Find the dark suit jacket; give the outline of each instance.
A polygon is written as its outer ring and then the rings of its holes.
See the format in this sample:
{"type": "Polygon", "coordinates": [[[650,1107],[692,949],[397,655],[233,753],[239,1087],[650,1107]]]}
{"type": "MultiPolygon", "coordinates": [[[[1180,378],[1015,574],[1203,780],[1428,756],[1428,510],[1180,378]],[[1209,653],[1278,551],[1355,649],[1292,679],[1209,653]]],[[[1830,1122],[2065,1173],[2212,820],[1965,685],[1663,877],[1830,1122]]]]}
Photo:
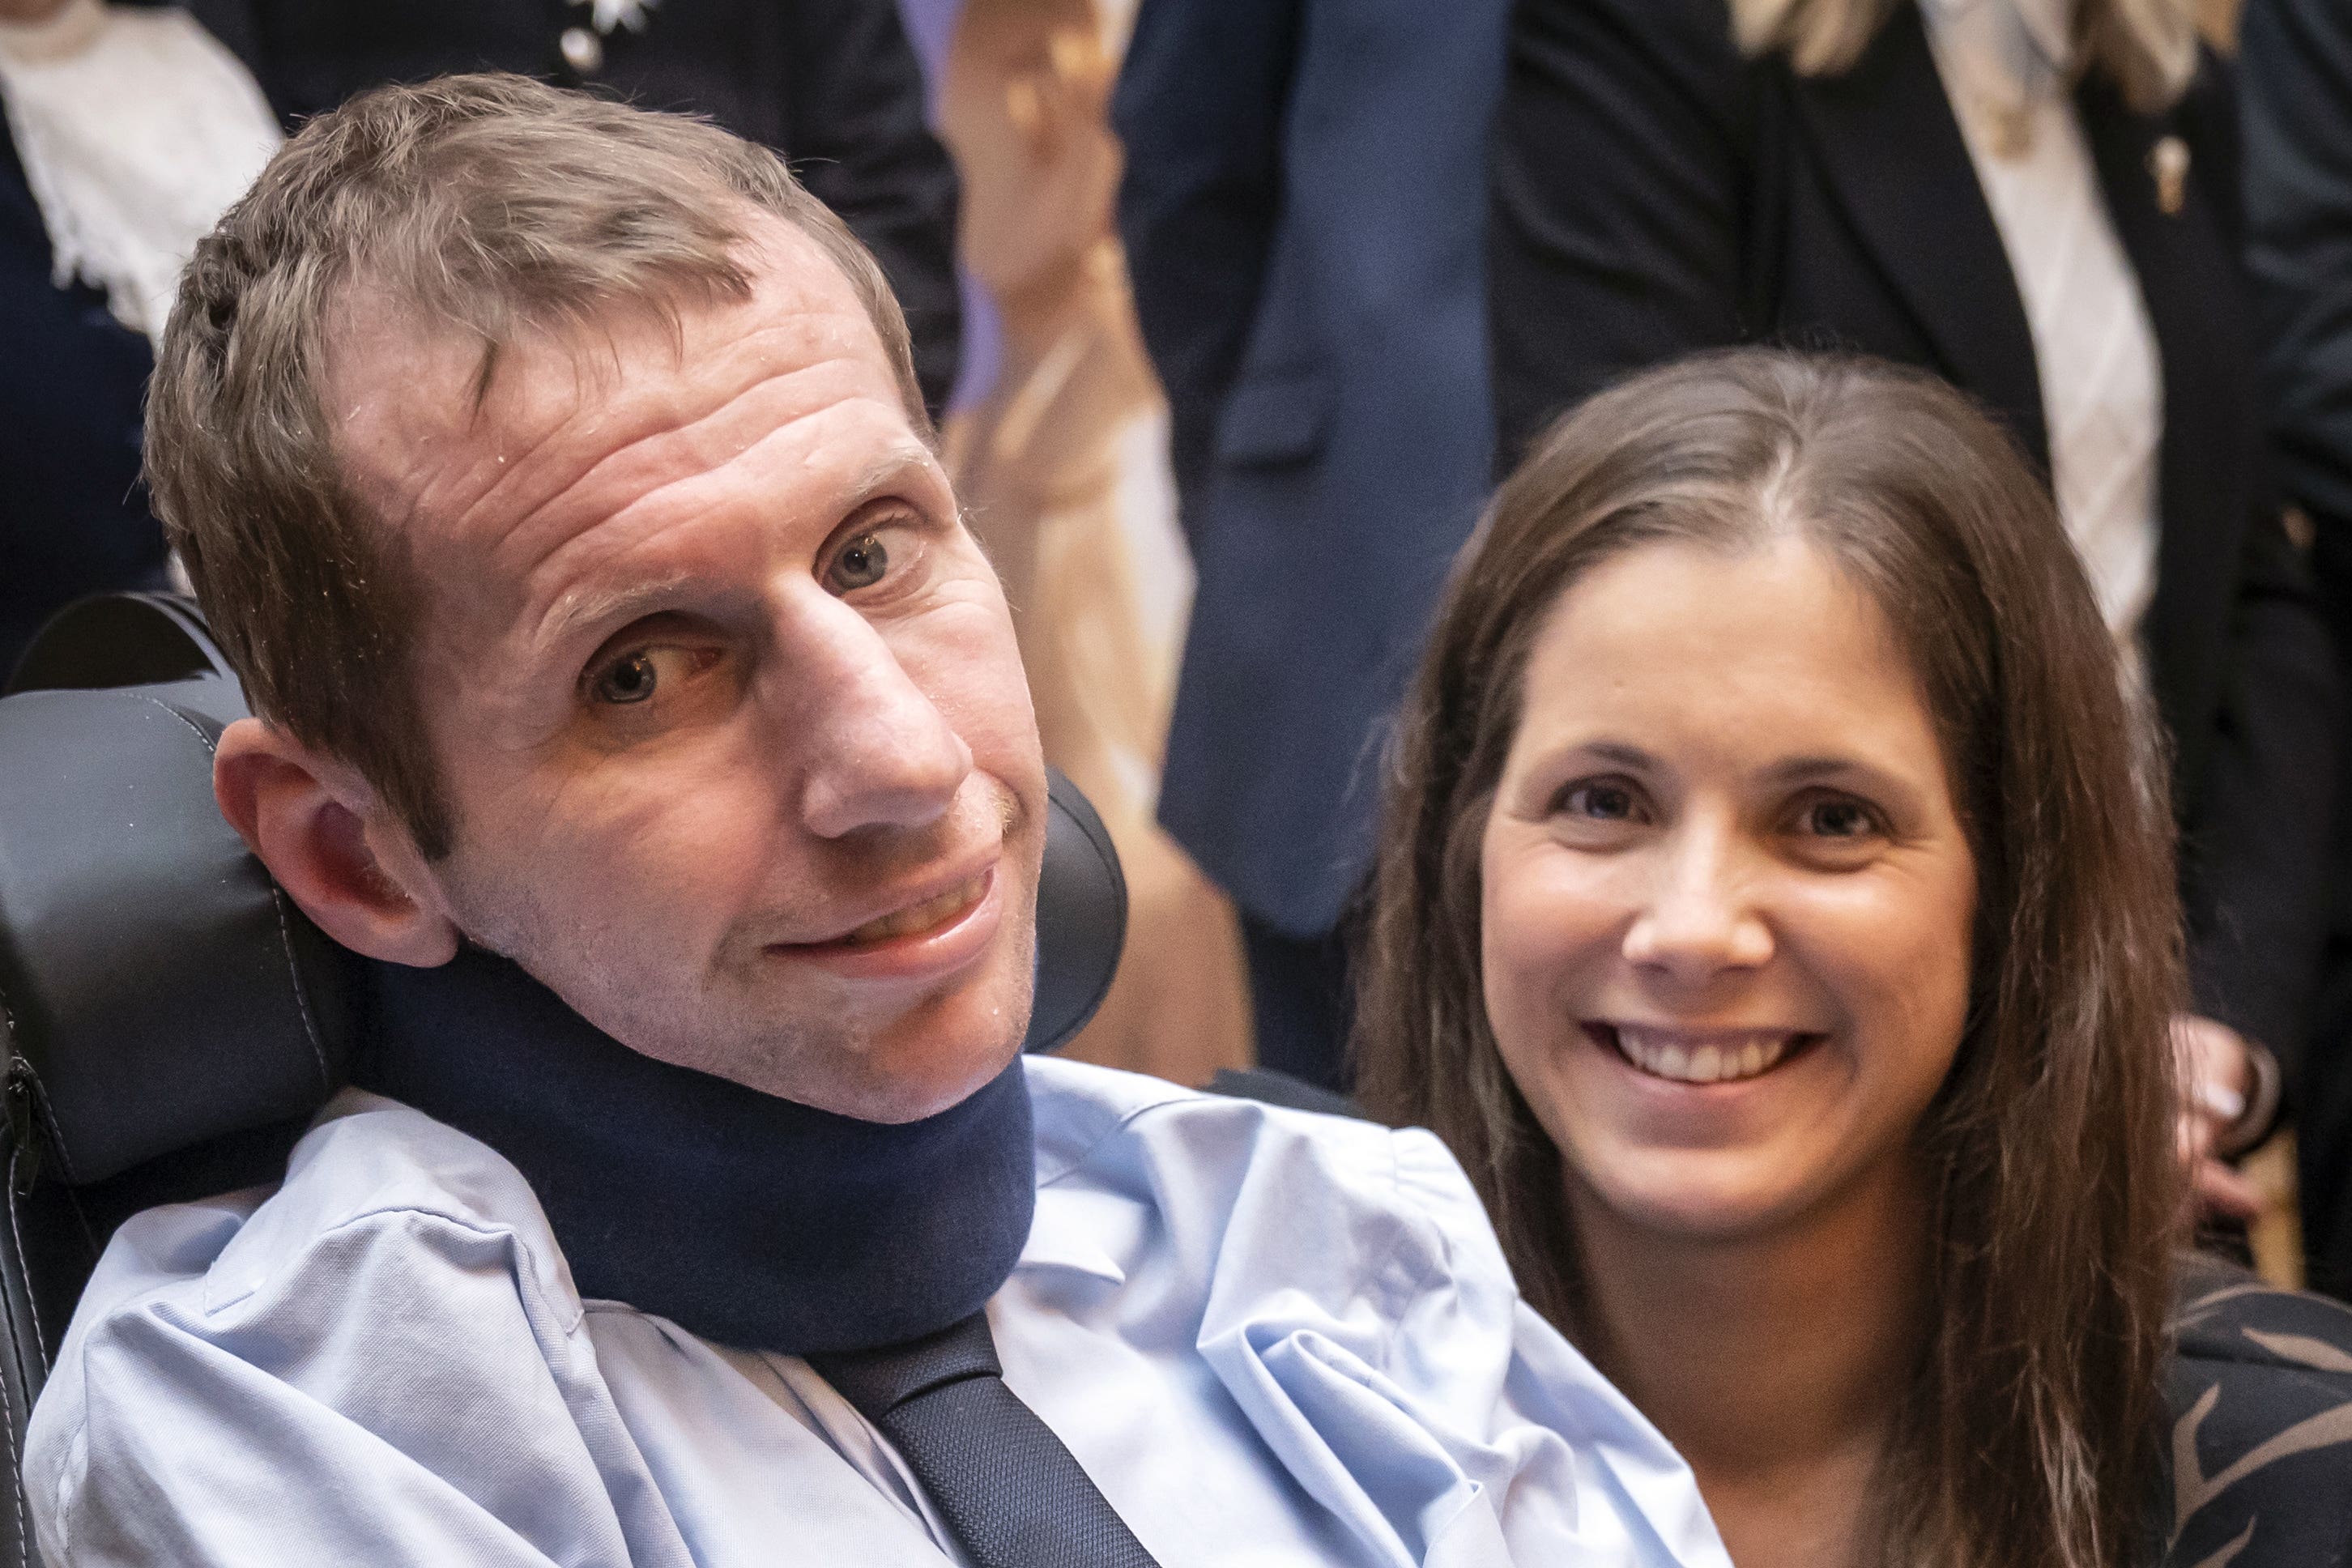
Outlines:
{"type": "Polygon", "coordinates": [[[1364,868],[1376,799],[1376,731],[1409,674],[1448,562],[1469,529],[1486,486],[1490,433],[1478,253],[1484,137],[1499,71],[1504,0],[1143,0],[1117,95],[1114,121],[1128,148],[1119,213],[1143,333],[1170,397],[1177,486],[1199,580],[1162,779],[1161,821],[1250,914],[1297,938],[1328,932],[1364,868]]]}
{"type": "MultiPolygon", "coordinates": [[[[925,395],[936,413],[957,374],[961,312],[952,261],[958,184],[949,158],[928,129],[923,79],[892,0],[660,0],[641,34],[620,26],[602,40],[603,64],[584,80],[649,108],[690,110],[785,153],[811,192],[839,214],[877,256],[908,314],[925,395]]],[[[563,0],[191,0],[190,9],[243,58],[289,127],[369,86],[469,69],[503,68],[575,85],[584,79],[564,61],[559,41],[565,29],[589,26],[590,9],[563,0]]]]}
{"type": "Polygon", "coordinates": [[[112,320],[102,291],[77,284],[61,289],[51,282],[51,248],[42,219],[22,174],[5,120],[0,120],[0,681],[41,623],[68,601],[100,591],[162,585],[166,551],[161,529],[149,514],[139,477],[142,391],[152,363],[147,340],[112,320]]]}
{"type": "MultiPolygon", "coordinates": [[[[2284,487],[2314,523],[2313,561],[2323,608],[2341,654],[2352,658],[2352,9],[2338,0],[2250,0],[2242,18],[2241,47],[2249,253],[2263,330],[2267,400],[2284,487]]],[[[2298,1107],[2298,1149],[2306,1251],[2313,1285],[2352,1300],[2352,768],[2340,768],[2332,940],[2298,1107]]]]}
{"type": "MultiPolygon", "coordinates": [[[[2033,345],[2005,254],[1912,5],[1900,5],[1858,65],[1836,79],[1798,79],[1780,59],[1750,63],[1734,48],[1724,0],[1524,0],[1516,16],[1492,169],[1489,298],[1504,449],[1515,453],[1550,417],[1613,377],[1701,348],[1762,340],[1858,350],[1938,372],[1990,405],[2046,470],[2047,445],[2033,345]]],[[[2149,673],[2177,750],[2176,790],[2197,1006],[2268,1044],[2294,1071],[2323,924],[2336,685],[2332,656],[2269,486],[2238,257],[2237,134],[2228,82],[2210,57],[2185,100],[2162,117],[2137,115],[2095,79],[2077,100],[2116,232],[2137,273],[2164,363],[2158,583],[2143,630],[2149,673]],[[2162,213],[2147,154],[2166,133],[2186,140],[2192,162],[2183,210],[2162,213]]]]}

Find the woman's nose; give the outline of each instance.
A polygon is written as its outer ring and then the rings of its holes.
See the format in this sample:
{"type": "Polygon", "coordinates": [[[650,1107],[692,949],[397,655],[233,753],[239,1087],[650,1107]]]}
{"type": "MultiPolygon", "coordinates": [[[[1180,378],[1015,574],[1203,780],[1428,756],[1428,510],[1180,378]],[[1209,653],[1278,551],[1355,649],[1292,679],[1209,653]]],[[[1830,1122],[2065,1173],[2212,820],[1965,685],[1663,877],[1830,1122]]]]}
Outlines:
{"type": "Polygon", "coordinates": [[[1682,984],[1702,984],[1727,972],[1755,970],[1769,962],[1773,952],[1773,935],[1755,900],[1754,879],[1733,831],[1695,825],[1664,844],[1655,860],[1655,877],[1626,935],[1622,952],[1629,963],[1682,984]]]}

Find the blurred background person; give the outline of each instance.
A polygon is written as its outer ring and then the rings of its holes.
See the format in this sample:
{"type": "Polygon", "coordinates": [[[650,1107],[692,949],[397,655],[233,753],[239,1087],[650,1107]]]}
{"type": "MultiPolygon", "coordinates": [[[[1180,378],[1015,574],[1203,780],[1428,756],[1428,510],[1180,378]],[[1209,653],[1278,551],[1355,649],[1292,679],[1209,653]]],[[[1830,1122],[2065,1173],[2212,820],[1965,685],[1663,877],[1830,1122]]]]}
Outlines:
{"type": "MultiPolygon", "coordinates": [[[[2312,526],[2311,561],[2321,587],[2321,605],[2339,651],[2352,660],[2352,10],[2338,0],[2248,0],[2241,23],[2241,68],[2249,249],[2263,332],[2268,402],[2284,488],[2312,526]]],[[[2313,1288],[2352,1300],[2352,769],[2339,764],[2337,844],[2329,864],[2335,877],[2329,942],[2294,1112],[2307,1279],[2313,1288]]]]}
{"type": "Polygon", "coordinates": [[[2261,1139],[2298,1063],[2326,918],[2337,689],[2335,660],[2271,485],[2240,266],[2238,126],[2224,69],[2199,43],[2185,0],[1528,0],[1515,14],[1492,178],[1490,302],[1502,451],[1514,455],[1549,417],[1623,373],[1706,347],[1760,340],[1853,348],[1932,370],[1988,405],[2045,473],[2128,667],[2154,692],[2172,740],[2193,987],[2179,1033],[2189,1058],[2182,1133],[2215,1213],[2242,1218],[2259,1205],[2252,1187],[2210,1157],[2261,1139]]]}
{"type": "Polygon", "coordinates": [[[924,82],[893,0],[198,0],[224,39],[244,54],[274,107],[287,124],[333,107],[368,86],[492,68],[609,92],[645,108],[689,110],[784,153],[810,191],[843,217],[880,262],[908,317],[919,376],[934,416],[940,413],[958,373],[960,307],[952,267],[957,185],[952,166],[927,125],[924,82]]]}
{"type": "Polygon", "coordinates": [[[2296,1568],[2341,1557],[2352,1479],[2352,1319],[2217,1263],[2179,1259],[2188,1187],[2176,1158],[2171,1014],[2184,982],[2161,747],[2042,483],[1988,420],[1946,384],[1919,372],[1748,349],[1651,372],[1594,399],[1547,437],[1503,489],[1450,591],[1403,722],[1359,1015],[1366,1101],[1381,1116],[1437,1130],[1479,1184],[1522,1288],[1684,1454],[1738,1568],[2137,1568],[2155,1563],[2296,1568]]]}
{"type": "Polygon", "coordinates": [[[221,44],[185,13],[79,0],[0,0],[0,679],[42,621],[65,603],[93,592],[165,585],[166,547],[139,478],[143,389],[181,268],[195,243],[253,178],[278,142],[278,129],[249,77],[221,44]]]}
{"type": "Polygon", "coordinates": [[[1011,598],[1045,753],[1097,805],[1118,847],[1131,897],[1126,955],[1100,1012],[1066,1054],[1196,1085],[1250,1060],[1249,1020],[1232,909],[1154,819],[1170,699],[1191,582],[1168,472],[1166,410],[1139,339],[1112,210],[1121,162],[1107,111],[1129,11],[1085,0],[967,0],[953,21],[939,100],[939,124],[963,181],[961,258],[992,308],[996,352],[988,387],[947,425],[950,472],[1011,598]]]}
{"type": "Polygon", "coordinates": [[[1143,334],[1170,400],[1175,479],[1198,580],[1168,743],[1160,818],[1241,911],[1259,1062],[1328,1087],[1340,1084],[1346,990],[1340,916],[1366,868],[1376,795],[1377,728],[1402,688],[1442,578],[1487,488],[1490,445],[1478,242],[1484,146],[1501,61],[1505,1],[1143,0],[1113,107],[1128,161],[1118,206],[1143,334]]]}

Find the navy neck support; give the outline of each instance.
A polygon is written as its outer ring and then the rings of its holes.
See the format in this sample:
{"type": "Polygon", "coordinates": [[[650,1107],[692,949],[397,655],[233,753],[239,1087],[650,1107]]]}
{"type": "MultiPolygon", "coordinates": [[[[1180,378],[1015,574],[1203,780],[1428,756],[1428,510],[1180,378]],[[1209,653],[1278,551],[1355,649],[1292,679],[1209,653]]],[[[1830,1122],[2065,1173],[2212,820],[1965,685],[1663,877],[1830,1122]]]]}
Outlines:
{"type": "Polygon", "coordinates": [[[980,1310],[1011,1271],[1027,1237],[1034,1199],[1031,1105],[1020,1062],[961,1103],[922,1121],[886,1126],[825,1112],[640,1055],[602,1033],[511,962],[470,948],[437,970],[370,964],[371,1021],[352,1080],[478,1138],[515,1164],[539,1197],[583,1298],[616,1300],[721,1343],[795,1354],[869,1348],[931,1333],[980,1310]]]}

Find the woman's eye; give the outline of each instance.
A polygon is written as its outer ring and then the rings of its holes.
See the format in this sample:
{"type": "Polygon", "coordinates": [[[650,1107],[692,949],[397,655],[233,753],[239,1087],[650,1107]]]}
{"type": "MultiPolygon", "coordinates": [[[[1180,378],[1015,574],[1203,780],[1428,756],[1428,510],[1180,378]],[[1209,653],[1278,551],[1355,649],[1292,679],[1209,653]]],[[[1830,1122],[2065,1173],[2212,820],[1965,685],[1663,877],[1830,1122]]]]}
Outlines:
{"type": "Polygon", "coordinates": [[[715,657],[685,648],[657,646],[635,650],[594,671],[588,683],[589,694],[597,702],[614,705],[640,704],[653,697],[665,680],[684,679],[715,657]]]}
{"type": "Polygon", "coordinates": [[[887,550],[877,534],[866,533],[853,538],[837,552],[827,573],[828,585],[837,594],[850,593],[879,582],[887,574],[889,564],[887,550]]]}
{"type": "Polygon", "coordinates": [[[1874,814],[1862,803],[1848,799],[1832,799],[1817,802],[1807,808],[1802,820],[1805,831],[1819,837],[1832,838],[1857,838],[1875,833],[1877,826],[1874,814]]]}
{"type": "Polygon", "coordinates": [[[1592,820],[1610,822],[1632,822],[1640,818],[1640,802],[1634,791],[1627,784],[1609,782],[1598,782],[1573,785],[1560,795],[1559,808],[1572,815],[1592,820]]]}

